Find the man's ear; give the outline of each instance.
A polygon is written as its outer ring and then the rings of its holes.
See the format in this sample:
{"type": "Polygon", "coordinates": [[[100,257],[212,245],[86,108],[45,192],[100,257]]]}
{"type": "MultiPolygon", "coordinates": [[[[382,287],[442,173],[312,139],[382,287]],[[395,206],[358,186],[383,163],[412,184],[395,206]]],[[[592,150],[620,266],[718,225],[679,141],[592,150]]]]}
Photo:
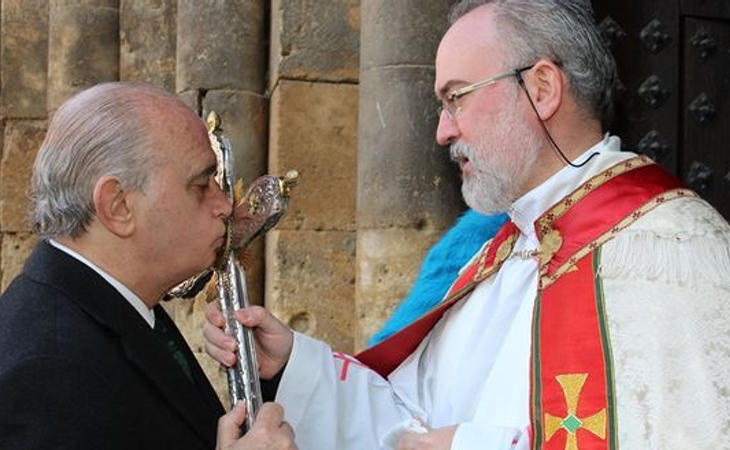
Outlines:
{"type": "Polygon", "coordinates": [[[93,201],[97,218],[102,225],[110,232],[121,238],[129,237],[133,232],[135,224],[130,201],[130,193],[122,188],[118,178],[111,176],[103,176],[96,182],[93,192],[93,201]]]}
{"type": "Polygon", "coordinates": [[[537,111],[542,121],[547,121],[553,117],[557,112],[562,104],[564,88],[563,79],[564,81],[563,73],[559,66],[553,62],[547,59],[540,59],[533,67],[531,71],[523,76],[526,87],[537,111]]]}

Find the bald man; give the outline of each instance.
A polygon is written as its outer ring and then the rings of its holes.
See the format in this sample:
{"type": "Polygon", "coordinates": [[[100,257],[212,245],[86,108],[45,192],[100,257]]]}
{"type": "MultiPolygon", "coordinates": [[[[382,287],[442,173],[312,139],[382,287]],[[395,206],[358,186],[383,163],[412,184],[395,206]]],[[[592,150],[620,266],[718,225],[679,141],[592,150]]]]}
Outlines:
{"type": "MultiPolygon", "coordinates": [[[[172,94],[147,86],[110,83],[93,87],[72,97],[55,113],[37,157],[32,180],[33,203],[31,220],[40,240],[21,272],[0,299],[0,448],[44,449],[88,448],[101,449],[213,449],[216,445],[216,426],[224,410],[190,349],[160,303],[165,293],[176,284],[212,265],[224,242],[225,220],[231,213],[231,205],[214,180],[216,161],[203,122],[172,94]]],[[[237,431],[246,413],[240,406],[221,421],[219,449],[294,448],[291,428],[283,422],[281,406],[269,404],[262,409],[256,427],[239,440],[237,431]]]]}

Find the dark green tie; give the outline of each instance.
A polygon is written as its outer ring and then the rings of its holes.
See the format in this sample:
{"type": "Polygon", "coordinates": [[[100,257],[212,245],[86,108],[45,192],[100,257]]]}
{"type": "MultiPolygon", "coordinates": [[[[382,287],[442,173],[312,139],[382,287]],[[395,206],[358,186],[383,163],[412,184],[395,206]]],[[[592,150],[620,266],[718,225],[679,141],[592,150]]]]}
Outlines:
{"type": "Polygon", "coordinates": [[[154,328],[155,332],[159,335],[167,349],[181,368],[190,381],[194,383],[190,364],[184,353],[180,344],[176,338],[176,336],[172,329],[172,325],[164,314],[156,314],[154,328]]]}

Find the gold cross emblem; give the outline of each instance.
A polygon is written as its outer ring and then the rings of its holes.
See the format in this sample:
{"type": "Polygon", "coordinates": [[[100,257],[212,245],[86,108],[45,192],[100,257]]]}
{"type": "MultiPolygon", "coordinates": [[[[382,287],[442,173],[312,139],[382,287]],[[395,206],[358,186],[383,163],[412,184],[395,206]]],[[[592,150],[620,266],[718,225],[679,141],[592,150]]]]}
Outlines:
{"type": "Polygon", "coordinates": [[[589,374],[584,373],[582,374],[569,374],[557,375],[556,379],[561,386],[563,391],[567,406],[567,415],[562,418],[554,416],[548,413],[545,414],[545,438],[546,442],[550,440],[557,431],[562,428],[568,433],[565,448],[565,450],[578,450],[576,431],[582,428],[587,430],[601,439],[605,439],[606,435],[606,412],[605,408],[590,417],[584,418],[577,417],[576,412],[581,391],[584,384],[589,374]]]}

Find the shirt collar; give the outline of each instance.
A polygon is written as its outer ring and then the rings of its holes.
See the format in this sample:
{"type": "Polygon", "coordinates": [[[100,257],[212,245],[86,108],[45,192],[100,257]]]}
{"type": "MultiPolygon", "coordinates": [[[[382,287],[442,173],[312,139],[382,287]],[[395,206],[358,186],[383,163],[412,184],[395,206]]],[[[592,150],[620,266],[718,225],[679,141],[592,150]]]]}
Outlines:
{"type": "Polygon", "coordinates": [[[155,321],[154,311],[148,307],[138,296],[116,279],[80,254],[66,246],[52,239],[48,239],[49,244],[71,256],[89,267],[95,271],[118,291],[141,316],[148,323],[150,327],[154,327],[155,321]]]}
{"type": "Polygon", "coordinates": [[[510,218],[526,237],[536,239],[535,235],[534,222],[552,206],[561,200],[586,181],[611,166],[636,154],[628,152],[621,152],[621,140],[617,137],[606,134],[602,140],[587,150],[573,161],[583,161],[592,154],[598,152],[597,156],[593,157],[586,165],[580,168],[576,168],[569,166],[564,167],[541,184],[518,199],[511,205],[507,212],[510,218]]]}

